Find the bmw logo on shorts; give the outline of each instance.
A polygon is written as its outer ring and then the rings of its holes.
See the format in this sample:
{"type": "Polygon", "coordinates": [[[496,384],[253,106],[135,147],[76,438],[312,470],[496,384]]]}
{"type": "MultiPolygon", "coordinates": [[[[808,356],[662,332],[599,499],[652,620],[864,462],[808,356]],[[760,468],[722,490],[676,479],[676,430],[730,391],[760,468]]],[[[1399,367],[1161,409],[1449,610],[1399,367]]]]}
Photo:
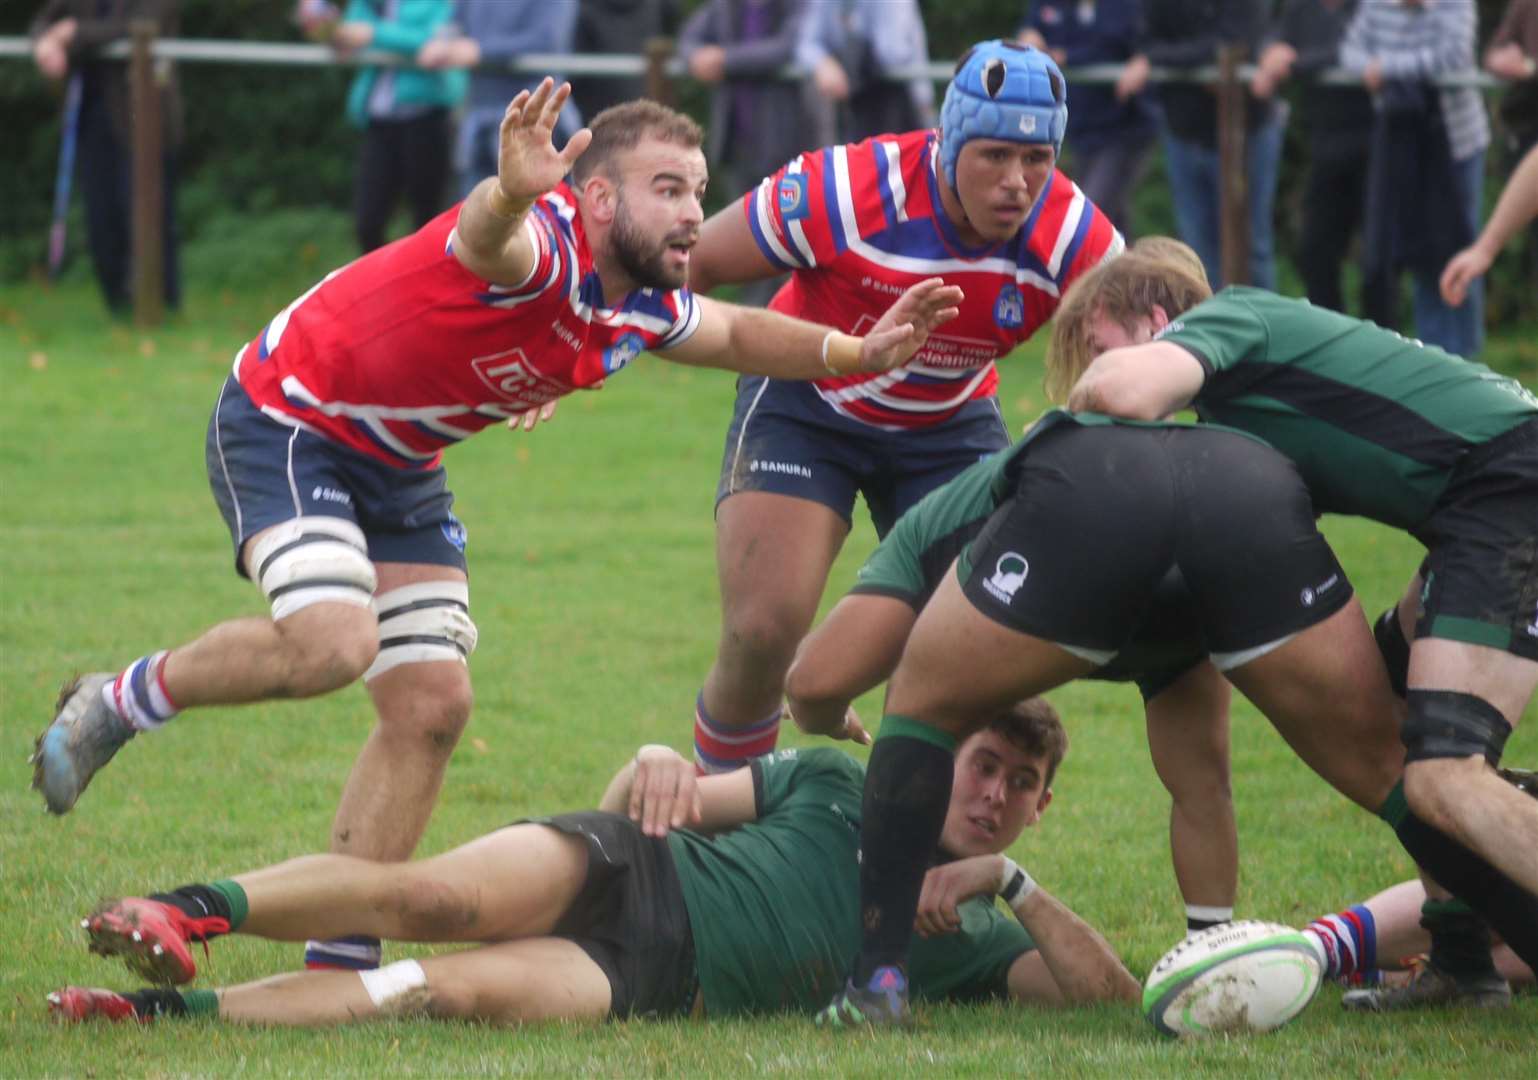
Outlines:
{"type": "Polygon", "coordinates": [[[613,374],[631,363],[642,352],[642,338],[634,332],[627,332],[604,351],[603,358],[605,374],[613,374]]]}
{"type": "Polygon", "coordinates": [[[1006,283],[1001,289],[995,303],[994,314],[995,321],[1001,328],[1016,329],[1022,326],[1024,321],[1024,306],[1022,294],[1013,283],[1006,283]]]}

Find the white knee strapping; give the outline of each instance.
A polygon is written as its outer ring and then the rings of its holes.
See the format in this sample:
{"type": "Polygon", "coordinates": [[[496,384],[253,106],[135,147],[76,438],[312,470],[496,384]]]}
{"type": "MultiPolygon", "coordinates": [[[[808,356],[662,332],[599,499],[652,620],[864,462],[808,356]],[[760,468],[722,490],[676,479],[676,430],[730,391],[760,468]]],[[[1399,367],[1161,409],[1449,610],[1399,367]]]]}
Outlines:
{"type": "Polygon", "coordinates": [[[475,648],[478,636],[476,628],[468,613],[468,584],[454,581],[429,581],[394,589],[375,598],[374,606],[379,622],[380,649],[374,662],[364,676],[367,681],[400,664],[450,660],[464,661],[475,648]]]}
{"type": "Polygon", "coordinates": [[[405,959],[374,969],[357,972],[373,1004],[383,1013],[396,1014],[422,1010],[428,1003],[427,979],[421,965],[415,959],[405,959]]]}
{"type": "Polygon", "coordinates": [[[250,564],[253,576],[272,605],[273,618],[280,619],[314,603],[327,601],[368,607],[376,582],[375,570],[367,555],[367,542],[360,528],[346,519],[324,516],[304,516],[272,528],[252,549],[250,564]]]}

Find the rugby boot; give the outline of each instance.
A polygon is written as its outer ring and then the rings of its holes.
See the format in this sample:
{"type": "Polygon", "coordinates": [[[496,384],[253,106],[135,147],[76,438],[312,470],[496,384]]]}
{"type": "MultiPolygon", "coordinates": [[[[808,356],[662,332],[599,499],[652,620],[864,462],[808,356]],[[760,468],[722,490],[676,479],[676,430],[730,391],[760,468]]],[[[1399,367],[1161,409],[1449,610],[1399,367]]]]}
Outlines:
{"type": "Polygon", "coordinates": [[[61,690],[54,721],[37,739],[31,761],[34,766],[32,787],[43,793],[48,810],[61,815],[69,811],[93,777],[135,733],[133,728],[109,709],[102,697],[102,688],[117,677],[111,673],[94,673],[78,677],[61,690]]]}
{"type": "Polygon", "coordinates": [[[909,1004],[907,981],[902,971],[895,967],[882,967],[877,969],[865,987],[856,986],[852,979],[847,981],[845,987],[815,1017],[816,1026],[832,1029],[863,1027],[897,1027],[909,1025],[912,1020],[909,1004]]]}
{"type": "Polygon", "coordinates": [[[133,1019],[146,1020],[137,1014],[132,1002],[121,994],[105,989],[69,986],[47,994],[47,1002],[50,1014],[61,1021],[70,1022],[81,1022],[94,1019],[116,1020],[133,1019]]]}
{"type": "Polygon", "coordinates": [[[1351,990],[1343,995],[1341,1005],[1347,1010],[1385,1012],[1422,1008],[1446,1008],[1450,1007],[1495,1008],[1508,1006],[1511,1001],[1511,990],[1506,980],[1493,972],[1474,975],[1458,975],[1446,972],[1428,962],[1417,967],[1409,982],[1401,986],[1351,990]]]}
{"type": "Polygon", "coordinates": [[[120,956],[132,971],[158,984],[184,984],[196,976],[196,965],[188,944],[194,940],[202,941],[206,954],[208,937],[229,932],[229,921],[217,916],[193,918],[171,905],[155,900],[131,897],[107,902],[81,922],[90,939],[90,951],[105,956],[120,956]]]}

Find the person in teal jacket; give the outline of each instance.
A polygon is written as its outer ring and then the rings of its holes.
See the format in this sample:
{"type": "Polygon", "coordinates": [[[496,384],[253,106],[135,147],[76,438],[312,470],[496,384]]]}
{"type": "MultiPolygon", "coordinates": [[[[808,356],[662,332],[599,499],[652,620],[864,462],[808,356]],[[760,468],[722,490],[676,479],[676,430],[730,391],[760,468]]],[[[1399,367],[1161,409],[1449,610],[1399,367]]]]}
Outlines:
{"type": "MultiPolygon", "coordinates": [[[[415,229],[419,228],[444,208],[443,195],[451,164],[452,110],[465,96],[469,74],[464,71],[408,65],[360,65],[348,93],[347,116],[365,132],[358,163],[354,226],[363,252],[383,246],[387,222],[401,196],[405,195],[415,229]]],[[[300,22],[312,35],[328,40],[338,57],[345,60],[364,50],[393,53],[420,66],[422,48],[438,38],[454,34],[452,0],[349,0],[338,21],[312,3],[300,5],[300,22]]]]}

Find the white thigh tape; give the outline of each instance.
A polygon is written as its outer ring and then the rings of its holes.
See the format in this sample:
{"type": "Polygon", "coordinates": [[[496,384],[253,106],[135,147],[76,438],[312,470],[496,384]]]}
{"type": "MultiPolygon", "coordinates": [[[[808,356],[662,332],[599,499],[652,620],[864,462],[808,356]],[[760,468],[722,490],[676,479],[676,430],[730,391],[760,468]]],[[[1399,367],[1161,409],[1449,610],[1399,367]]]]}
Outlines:
{"type": "Polygon", "coordinates": [[[368,607],[376,582],[375,571],[367,556],[367,542],[360,528],[345,519],[323,516],[305,516],[272,528],[252,550],[250,570],[272,605],[273,618],[280,619],[316,602],[330,601],[368,607]]]}
{"type": "Polygon", "coordinates": [[[367,681],[401,664],[452,660],[464,661],[477,645],[478,632],[468,613],[468,586],[465,582],[431,581],[405,586],[375,597],[374,606],[379,622],[380,649],[376,659],[364,676],[367,681]]]}
{"type": "Polygon", "coordinates": [[[405,959],[376,969],[359,971],[358,975],[375,1007],[385,1014],[396,1014],[422,1010],[428,1003],[427,979],[421,965],[415,959],[405,959]]]}

